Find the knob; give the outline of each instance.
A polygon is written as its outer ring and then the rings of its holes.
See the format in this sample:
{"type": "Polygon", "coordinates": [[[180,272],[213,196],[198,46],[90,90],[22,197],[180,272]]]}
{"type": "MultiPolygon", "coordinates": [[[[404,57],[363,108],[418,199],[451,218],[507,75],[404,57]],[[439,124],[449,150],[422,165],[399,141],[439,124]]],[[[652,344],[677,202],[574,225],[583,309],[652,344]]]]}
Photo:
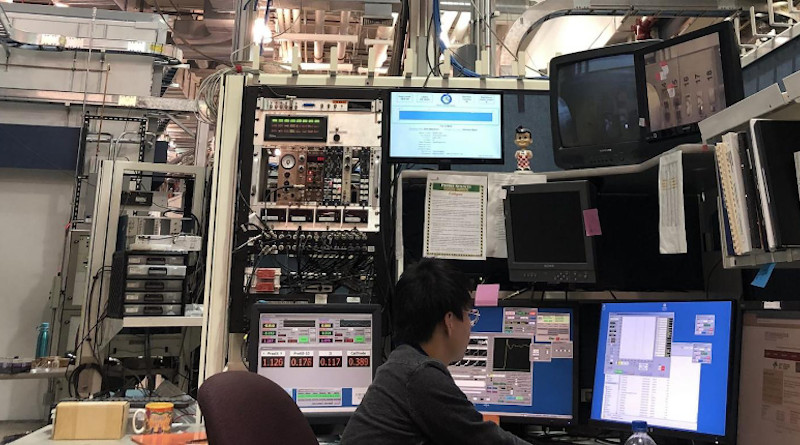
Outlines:
{"type": "Polygon", "coordinates": [[[339,142],[341,138],[342,137],[338,134],[334,134],[333,136],[333,140],[336,142],[339,142]]]}

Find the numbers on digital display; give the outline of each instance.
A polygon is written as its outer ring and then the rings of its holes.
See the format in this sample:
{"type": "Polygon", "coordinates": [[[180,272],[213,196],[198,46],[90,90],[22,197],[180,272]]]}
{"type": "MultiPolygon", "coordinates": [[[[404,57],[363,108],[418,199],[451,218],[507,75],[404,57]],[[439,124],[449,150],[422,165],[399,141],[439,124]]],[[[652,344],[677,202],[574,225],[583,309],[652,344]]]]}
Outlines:
{"type": "Polygon", "coordinates": [[[313,367],[313,357],[290,357],[290,367],[313,367]]]}
{"type": "Polygon", "coordinates": [[[348,367],[370,367],[370,357],[357,357],[352,356],[348,358],[348,367]]]}
{"type": "Polygon", "coordinates": [[[329,357],[319,356],[319,367],[342,367],[342,357],[338,356],[333,356],[329,357]]]}
{"type": "Polygon", "coordinates": [[[261,357],[261,366],[265,368],[285,367],[285,357],[261,357]]]}

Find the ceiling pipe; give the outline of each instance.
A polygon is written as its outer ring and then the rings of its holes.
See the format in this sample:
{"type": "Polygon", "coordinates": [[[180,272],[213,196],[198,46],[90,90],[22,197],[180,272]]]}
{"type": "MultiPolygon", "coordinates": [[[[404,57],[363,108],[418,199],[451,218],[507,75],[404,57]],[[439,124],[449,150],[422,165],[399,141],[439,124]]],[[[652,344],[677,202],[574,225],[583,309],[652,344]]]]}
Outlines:
{"type": "MultiPolygon", "coordinates": [[[[325,10],[315,10],[315,34],[324,34],[325,16],[325,10]]],[[[323,42],[319,41],[315,41],[313,49],[314,53],[314,63],[323,63],[324,47],[323,42]]]]}
{"type": "MultiPolygon", "coordinates": [[[[389,44],[377,44],[374,46],[375,50],[375,67],[382,67],[388,57],[388,52],[389,44]]],[[[393,27],[386,26],[382,26],[377,28],[376,35],[376,39],[384,40],[385,41],[389,41],[393,33],[393,27]]]]}
{"type": "MultiPolygon", "coordinates": [[[[350,18],[350,11],[342,11],[340,21],[340,35],[347,35],[349,26],[350,18]]],[[[343,61],[346,53],[346,43],[342,43],[338,45],[338,52],[337,56],[339,61],[343,61]]]]}
{"type": "MultiPolygon", "coordinates": [[[[287,8],[282,9],[285,28],[285,33],[294,32],[294,26],[293,28],[294,23],[291,18],[291,10],[287,8]]],[[[287,39],[284,43],[285,46],[283,55],[284,61],[290,61],[292,56],[292,52],[293,45],[291,41],[287,39]]]]}
{"type": "MultiPolygon", "coordinates": [[[[278,35],[286,32],[286,26],[283,15],[283,10],[279,8],[275,8],[275,18],[277,27],[275,35],[278,35]]],[[[286,42],[281,40],[279,50],[279,57],[282,61],[286,52],[286,42]]]]}
{"type": "MultiPolygon", "coordinates": [[[[291,12],[292,21],[289,26],[293,27],[292,32],[298,32],[296,31],[302,27],[298,26],[301,24],[300,9],[292,9],[291,12]]],[[[301,62],[305,60],[306,54],[303,50],[303,47],[297,42],[295,42],[294,45],[299,47],[301,52],[301,62]]]]}
{"type": "Polygon", "coordinates": [[[458,17],[456,20],[454,28],[451,34],[451,43],[464,43],[470,28],[471,13],[467,12],[460,12],[458,17]]]}

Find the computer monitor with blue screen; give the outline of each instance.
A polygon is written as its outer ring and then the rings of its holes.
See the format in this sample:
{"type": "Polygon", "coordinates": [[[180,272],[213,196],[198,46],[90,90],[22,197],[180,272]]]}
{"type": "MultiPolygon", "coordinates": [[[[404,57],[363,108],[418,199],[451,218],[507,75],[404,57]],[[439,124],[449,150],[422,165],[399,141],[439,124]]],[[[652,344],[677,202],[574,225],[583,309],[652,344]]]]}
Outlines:
{"type": "Polygon", "coordinates": [[[734,322],[734,307],[732,301],[694,301],[690,302],[640,302],[606,303],[602,304],[591,418],[612,427],[628,429],[633,420],[645,420],[650,427],[723,441],[728,433],[729,384],[731,379],[732,329],[734,322]]]}
{"type": "Polygon", "coordinates": [[[250,370],[270,379],[285,389],[293,398],[303,413],[310,417],[329,418],[346,417],[354,412],[371,382],[381,356],[380,305],[310,305],[255,304],[252,315],[248,357],[250,370]]]}
{"type": "Polygon", "coordinates": [[[484,91],[468,92],[448,90],[402,90],[390,92],[389,100],[389,158],[393,162],[438,163],[503,163],[502,134],[502,96],[500,92],[484,91]]]}
{"type": "Polygon", "coordinates": [[[510,303],[503,307],[479,307],[479,317],[472,331],[467,351],[463,359],[448,368],[456,383],[478,410],[485,414],[498,415],[508,420],[514,420],[537,424],[572,424],[575,418],[577,400],[575,392],[577,372],[574,356],[578,350],[575,344],[577,333],[576,312],[574,308],[566,304],[560,307],[524,303],[510,303]]]}

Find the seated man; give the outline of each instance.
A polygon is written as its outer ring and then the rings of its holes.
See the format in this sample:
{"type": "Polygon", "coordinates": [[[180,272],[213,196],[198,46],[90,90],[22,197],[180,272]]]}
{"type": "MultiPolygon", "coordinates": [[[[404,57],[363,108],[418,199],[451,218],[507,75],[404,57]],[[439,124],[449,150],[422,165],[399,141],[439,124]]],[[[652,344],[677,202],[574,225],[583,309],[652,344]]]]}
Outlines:
{"type": "Polygon", "coordinates": [[[455,444],[463,445],[522,444],[527,443],[504,430],[492,422],[483,421],[482,416],[455,383],[447,369],[447,364],[463,359],[470,336],[472,305],[466,278],[461,273],[442,261],[424,259],[405,271],[397,284],[392,306],[395,339],[400,345],[377,371],[375,378],[342,435],[341,445],[402,445],[455,444]]]}

